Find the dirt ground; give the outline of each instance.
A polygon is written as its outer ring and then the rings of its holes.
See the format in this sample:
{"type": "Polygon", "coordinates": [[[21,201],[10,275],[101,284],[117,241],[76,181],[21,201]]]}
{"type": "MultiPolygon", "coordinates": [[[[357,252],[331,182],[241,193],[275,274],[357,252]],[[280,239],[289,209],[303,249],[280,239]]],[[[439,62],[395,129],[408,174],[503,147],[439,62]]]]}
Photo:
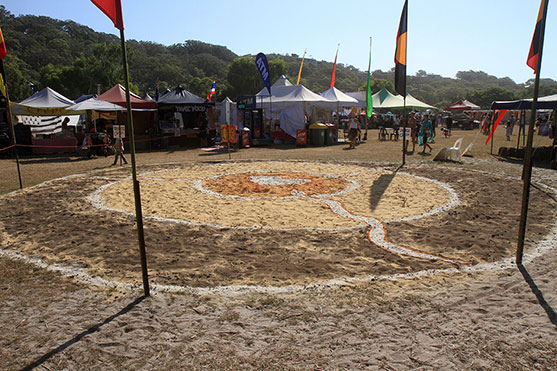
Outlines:
{"type": "MultiPolygon", "coordinates": [[[[214,369],[327,370],[380,369],[555,369],[557,356],[557,260],[553,249],[525,262],[525,266],[488,270],[462,270],[449,263],[413,259],[370,247],[365,228],[355,231],[292,231],[254,230],[246,237],[246,231],[146,221],[146,245],[158,247],[149,253],[151,283],[210,287],[244,283],[284,287],[326,281],[337,277],[419,272],[425,269],[458,268],[436,274],[396,279],[373,279],[318,286],[278,293],[247,291],[234,294],[165,293],[156,290],[146,299],[140,289],[115,288],[87,282],[16,259],[0,256],[0,369],[8,369],[214,369]],[[219,248],[225,239],[227,249],[219,248]]],[[[140,282],[134,220],[124,214],[95,209],[82,198],[107,181],[102,178],[123,177],[130,168],[109,168],[112,159],[85,160],[62,158],[23,158],[24,182],[29,185],[62,176],[98,169],[93,173],[8,195],[0,200],[1,251],[18,251],[49,264],[63,264],[114,281],[140,282]]],[[[474,265],[496,262],[515,253],[521,190],[520,176],[521,166],[491,157],[481,135],[464,164],[433,164],[430,156],[409,155],[406,172],[448,183],[460,197],[461,206],[422,219],[387,223],[386,228],[391,242],[438,254],[454,255],[471,260],[474,265]]],[[[348,152],[341,146],[314,148],[253,148],[232,153],[233,160],[304,160],[362,166],[395,168],[400,161],[400,142],[378,142],[372,131],[369,141],[348,152]]],[[[541,187],[534,187],[531,196],[526,250],[530,252],[542,242],[555,246],[556,197],[541,187]]],[[[169,166],[182,167],[228,160],[229,155],[192,150],[137,155],[140,172],[169,166]]],[[[12,160],[0,160],[5,176],[0,181],[4,192],[14,189],[12,160]]],[[[535,168],[533,181],[556,187],[556,171],[535,168]]],[[[451,144],[462,133],[457,131],[451,139],[438,139],[433,152],[451,144]]],[[[470,132],[463,132],[465,146],[473,137],[470,132]]]]}

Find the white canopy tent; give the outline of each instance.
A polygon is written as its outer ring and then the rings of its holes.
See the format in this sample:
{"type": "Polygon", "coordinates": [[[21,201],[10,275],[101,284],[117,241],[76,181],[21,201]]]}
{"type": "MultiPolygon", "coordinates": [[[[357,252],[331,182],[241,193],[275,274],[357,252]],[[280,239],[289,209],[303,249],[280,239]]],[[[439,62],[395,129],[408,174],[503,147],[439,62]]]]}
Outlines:
{"type": "Polygon", "coordinates": [[[273,115],[278,115],[280,123],[280,128],[290,136],[296,137],[296,130],[305,129],[306,115],[312,116],[312,112],[314,107],[329,109],[333,102],[313,92],[302,85],[293,85],[287,80],[285,76],[281,76],[271,87],[271,97],[266,87],[256,94],[256,106],[259,108],[266,108],[265,119],[271,119],[273,115]]]}

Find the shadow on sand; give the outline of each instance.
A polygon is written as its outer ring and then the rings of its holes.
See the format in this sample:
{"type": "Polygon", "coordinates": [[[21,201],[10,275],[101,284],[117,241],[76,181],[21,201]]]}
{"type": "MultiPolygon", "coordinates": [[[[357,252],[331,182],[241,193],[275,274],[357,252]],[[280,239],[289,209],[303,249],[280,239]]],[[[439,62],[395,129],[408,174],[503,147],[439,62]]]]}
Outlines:
{"type": "Polygon", "coordinates": [[[548,304],[543,295],[526,269],[523,264],[517,264],[519,270],[523,276],[526,282],[536,297],[540,305],[545,311],[550,320],[553,325],[557,326],[557,315],[551,306],[548,304]]]}
{"type": "Polygon", "coordinates": [[[53,356],[63,351],[79,341],[87,335],[92,334],[98,330],[103,326],[111,322],[115,319],[129,312],[146,298],[145,296],[141,296],[115,314],[107,318],[103,321],[92,326],[61,345],[45,354],[30,364],[24,367],[23,370],[31,370],[41,365],[53,356]]]}
{"type": "Polygon", "coordinates": [[[397,167],[391,174],[382,173],[378,179],[373,182],[371,190],[370,204],[370,208],[372,211],[376,209],[383,195],[386,191],[394,178],[401,167],[397,167]]]}

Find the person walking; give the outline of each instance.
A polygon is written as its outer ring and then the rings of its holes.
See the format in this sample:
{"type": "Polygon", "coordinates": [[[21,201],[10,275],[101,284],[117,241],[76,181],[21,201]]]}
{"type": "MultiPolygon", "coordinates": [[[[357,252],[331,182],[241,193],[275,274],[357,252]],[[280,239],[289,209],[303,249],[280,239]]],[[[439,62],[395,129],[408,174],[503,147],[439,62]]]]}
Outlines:
{"type": "Polygon", "coordinates": [[[432,123],[428,116],[429,115],[425,115],[420,129],[420,136],[422,136],[423,140],[423,144],[424,148],[423,149],[422,154],[426,154],[426,148],[429,148],[429,152],[433,151],[432,150],[432,148],[428,143],[428,137],[430,137],[431,136],[433,132],[433,128],[432,123]]]}
{"type": "Polygon", "coordinates": [[[122,138],[114,138],[115,140],[115,157],[112,166],[116,165],[119,157],[120,157],[125,164],[127,164],[128,163],[123,153],[124,151],[124,146],[122,138]]]}

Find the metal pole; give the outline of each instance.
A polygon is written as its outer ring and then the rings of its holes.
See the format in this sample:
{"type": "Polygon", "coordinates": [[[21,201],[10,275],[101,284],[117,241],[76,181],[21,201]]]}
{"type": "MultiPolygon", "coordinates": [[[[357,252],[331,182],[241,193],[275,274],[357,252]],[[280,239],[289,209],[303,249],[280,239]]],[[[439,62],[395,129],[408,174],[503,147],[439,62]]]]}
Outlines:
{"type": "Polygon", "coordinates": [[[16,160],[17,169],[20,189],[23,189],[19,160],[17,149],[16,139],[11,110],[10,102],[9,97],[8,86],[3,63],[3,59],[0,59],[0,72],[2,76],[6,93],[7,107],[7,117],[11,132],[13,144],[14,145],[13,150],[16,160]]]}
{"type": "MultiPolygon", "coordinates": [[[[493,118],[491,126],[491,139],[490,154],[493,155],[494,137],[495,132],[494,125],[495,121],[497,120],[497,116],[498,116],[495,111],[493,117],[493,118]]],[[[500,112],[499,113],[500,115],[500,112]]]]}
{"type": "Polygon", "coordinates": [[[130,142],[130,151],[132,170],[132,175],[135,201],[135,205],[137,228],[141,263],[144,293],[145,296],[150,296],[145,246],[141,204],[139,183],[137,179],[136,171],[135,148],[134,132],[133,119],[130,100],[128,67],[126,47],[123,28],[120,32],[123,57],[124,76],[125,82],[128,127],[130,142]]]}
{"type": "Polygon", "coordinates": [[[532,167],[532,151],[534,128],[539,90],[539,84],[541,68],[542,56],[547,10],[549,0],[545,0],[542,24],[539,37],[539,52],[536,71],[533,100],[531,109],[530,124],[528,131],[527,145],[525,151],[523,170],[524,176],[521,215],[519,227],[519,232],[517,245],[516,260],[516,264],[522,264],[527,218],[530,190],[532,167]]]}

